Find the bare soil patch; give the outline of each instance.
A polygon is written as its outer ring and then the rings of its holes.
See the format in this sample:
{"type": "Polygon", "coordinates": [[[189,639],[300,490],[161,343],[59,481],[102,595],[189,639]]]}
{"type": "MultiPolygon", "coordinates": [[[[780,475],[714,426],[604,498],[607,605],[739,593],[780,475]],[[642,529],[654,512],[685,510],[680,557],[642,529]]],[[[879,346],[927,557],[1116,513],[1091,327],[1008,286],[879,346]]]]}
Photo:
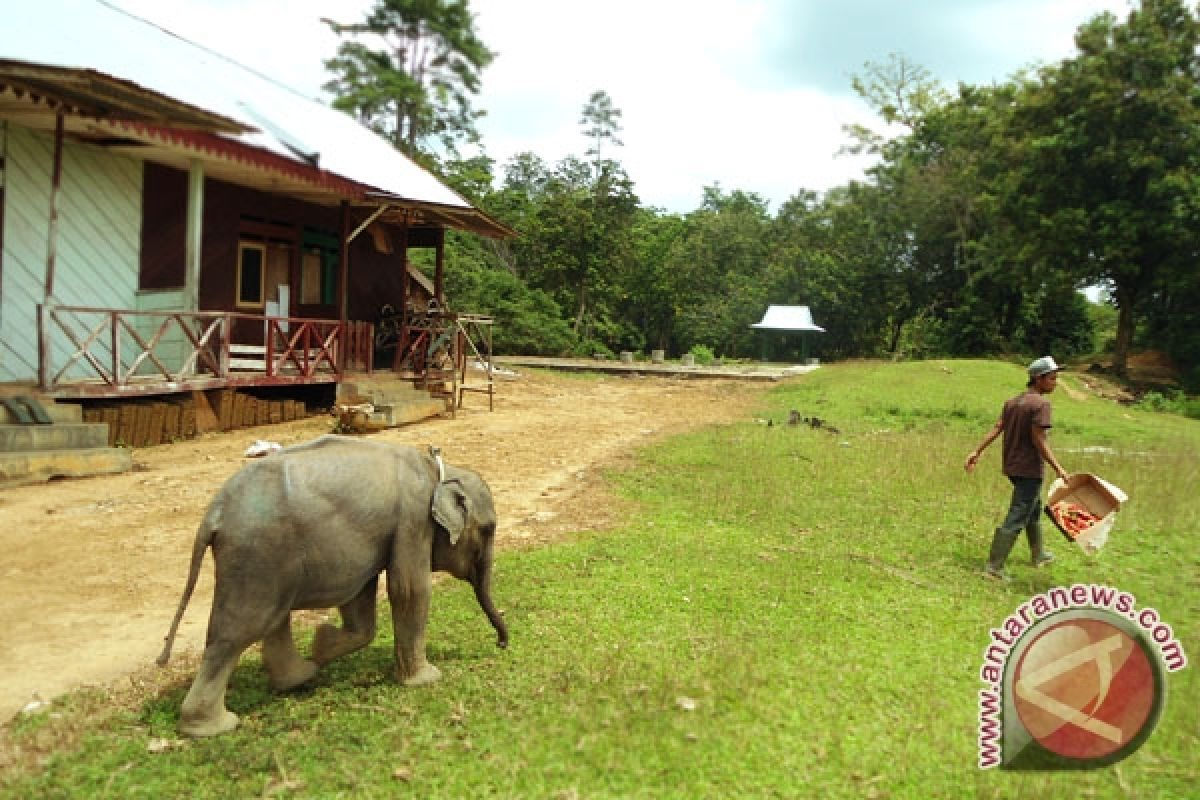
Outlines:
{"type": "Polygon", "coordinates": [[[1170,357],[1160,351],[1149,350],[1129,354],[1126,364],[1126,375],[1124,379],[1117,378],[1112,371],[1113,367],[1111,356],[1092,361],[1086,368],[1080,368],[1080,375],[1083,383],[1091,392],[1106,399],[1125,404],[1136,402],[1149,391],[1169,391],[1178,389],[1180,385],[1180,370],[1170,357]]]}
{"type": "MultiPolygon", "coordinates": [[[[0,490],[0,725],[33,700],[45,700],[87,685],[120,691],[144,685],[183,588],[195,528],[215,490],[247,461],[242,454],[258,438],[291,445],[331,431],[331,418],[316,417],[296,422],[212,435],[184,442],[136,450],[132,473],[0,490]]],[[[505,548],[546,544],[569,532],[602,527],[612,515],[599,474],[629,458],[638,447],[670,435],[746,418],[769,385],[761,382],[687,380],[635,377],[577,377],[534,371],[500,382],[494,412],[487,412],[485,399],[474,395],[454,419],[436,419],[373,434],[373,438],[421,446],[438,445],[449,462],[477,469],[492,486],[500,518],[499,544],[505,548]]],[[[202,647],[212,588],[211,557],[206,565],[176,642],[175,669],[189,669],[202,647]]]]}

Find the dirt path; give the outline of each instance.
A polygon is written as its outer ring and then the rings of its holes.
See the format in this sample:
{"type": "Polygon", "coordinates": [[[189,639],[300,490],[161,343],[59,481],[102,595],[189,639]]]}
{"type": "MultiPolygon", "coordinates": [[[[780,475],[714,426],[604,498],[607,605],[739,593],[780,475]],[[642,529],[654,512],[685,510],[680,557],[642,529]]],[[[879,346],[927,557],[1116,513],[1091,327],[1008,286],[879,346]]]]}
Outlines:
{"type": "MultiPolygon", "coordinates": [[[[258,438],[290,445],[330,431],[330,419],[318,417],[292,423],[212,435],[177,444],[136,450],[133,473],[0,490],[0,726],[28,703],[90,684],[119,688],[156,658],[183,586],[194,530],[215,490],[245,462],[243,451],[258,438]]],[[[596,527],[600,468],[618,463],[645,442],[714,423],[747,418],[768,383],[618,377],[596,378],[527,372],[500,383],[494,412],[488,413],[484,397],[470,397],[456,420],[437,419],[375,434],[375,438],[416,445],[438,444],[449,462],[475,468],[491,483],[500,517],[499,542],[503,548],[547,542],[567,531],[596,527]]],[[[210,557],[176,641],[176,662],[200,651],[212,588],[210,557]]]]}

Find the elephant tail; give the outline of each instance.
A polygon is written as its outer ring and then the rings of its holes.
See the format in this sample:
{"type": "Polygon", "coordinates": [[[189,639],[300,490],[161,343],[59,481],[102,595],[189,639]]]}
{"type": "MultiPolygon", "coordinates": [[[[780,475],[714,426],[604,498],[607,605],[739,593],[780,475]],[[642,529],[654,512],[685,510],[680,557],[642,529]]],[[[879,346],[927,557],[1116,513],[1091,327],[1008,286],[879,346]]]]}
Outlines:
{"type": "Polygon", "coordinates": [[[159,667],[164,666],[168,663],[176,634],[195,587],[206,551],[211,545],[218,529],[214,514],[210,512],[205,518],[195,537],[187,582],[179,605],[165,640],[164,648],[156,660],[159,667]]]}

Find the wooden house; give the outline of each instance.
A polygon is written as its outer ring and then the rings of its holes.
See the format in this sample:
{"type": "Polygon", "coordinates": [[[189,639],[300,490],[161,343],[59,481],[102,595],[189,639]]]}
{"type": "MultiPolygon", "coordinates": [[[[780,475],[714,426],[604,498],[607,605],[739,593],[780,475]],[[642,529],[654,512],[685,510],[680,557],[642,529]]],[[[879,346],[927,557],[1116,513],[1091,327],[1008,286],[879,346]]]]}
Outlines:
{"type": "Polygon", "coordinates": [[[222,56],[97,0],[41,0],[7,16],[0,30],[0,384],[30,385],[57,397],[125,397],[216,388],[340,382],[349,370],[371,370],[380,311],[396,310],[386,322],[398,332],[399,346],[383,367],[403,367],[420,378],[431,337],[443,330],[454,332],[455,365],[462,365],[466,323],[488,320],[449,312],[443,290],[443,245],[447,228],[498,238],[513,234],[350,117],[222,56]],[[431,276],[420,272],[408,260],[412,248],[433,248],[431,276]]]}

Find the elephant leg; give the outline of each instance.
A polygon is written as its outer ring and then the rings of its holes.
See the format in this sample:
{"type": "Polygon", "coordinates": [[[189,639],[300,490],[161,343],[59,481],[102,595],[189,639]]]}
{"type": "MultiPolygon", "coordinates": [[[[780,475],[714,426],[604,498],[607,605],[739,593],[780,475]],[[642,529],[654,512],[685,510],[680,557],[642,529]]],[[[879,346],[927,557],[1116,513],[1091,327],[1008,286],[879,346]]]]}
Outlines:
{"type": "MultiPolygon", "coordinates": [[[[268,587],[245,580],[236,567],[225,566],[226,578],[218,577],[213,606],[209,618],[205,650],[196,676],[182,706],[179,729],[182,733],[193,736],[212,736],[232,730],[238,726],[238,717],[224,706],[229,679],[242,652],[254,642],[282,634],[290,638],[289,618],[290,612],[287,577],[282,571],[273,575],[275,583],[268,587]],[[263,603],[262,596],[276,597],[273,602],[263,603]]],[[[222,564],[218,559],[217,574],[221,576],[222,564]]]]}
{"type": "Polygon", "coordinates": [[[182,706],[179,727],[180,733],[196,737],[213,736],[236,729],[239,717],[225,708],[225,695],[228,682],[242,652],[247,645],[239,645],[227,640],[212,641],[206,646],[200,666],[182,706]]]}
{"type": "Polygon", "coordinates": [[[284,615],[282,620],[263,640],[263,662],[268,674],[271,687],[277,691],[287,691],[310,681],[317,673],[318,665],[312,661],[302,658],[296,649],[292,634],[290,613],[284,615]]]}
{"type": "Polygon", "coordinates": [[[441,672],[426,660],[425,649],[425,634],[432,588],[432,572],[426,568],[420,575],[412,575],[409,571],[388,571],[388,590],[391,607],[395,639],[396,679],[407,686],[418,686],[435,682],[440,678],[441,672]]]}
{"type": "Polygon", "coordinates": [[[323,665],[335,659],[364,647],[373,640],[376,632],[376,599],[378,580],[378,575],[369,581],[354,599],[338,608],[343,622],[341,628],[328,624],[321,624],[316,631],[312,652],[313,661],[318,665],[323,665]]]}

